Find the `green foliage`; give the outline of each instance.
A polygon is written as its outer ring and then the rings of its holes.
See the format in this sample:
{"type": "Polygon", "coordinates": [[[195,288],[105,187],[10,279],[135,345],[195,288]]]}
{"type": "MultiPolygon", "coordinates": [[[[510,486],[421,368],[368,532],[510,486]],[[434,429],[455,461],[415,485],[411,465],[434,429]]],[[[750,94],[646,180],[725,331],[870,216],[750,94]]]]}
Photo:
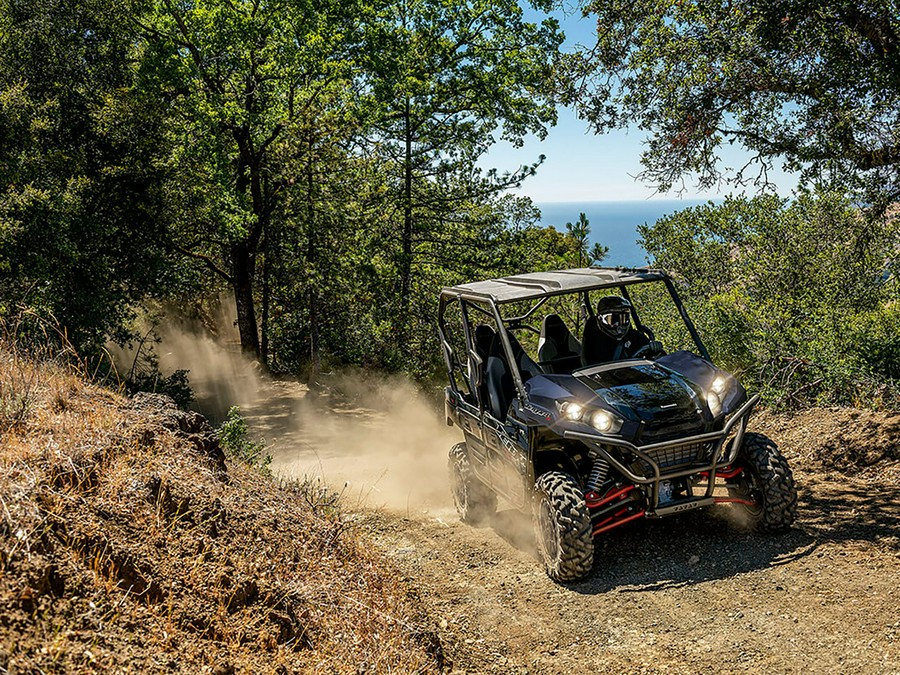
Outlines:
{"type": "MultiPolygon", "coordinates": [[[[867,218],[867,214],[851,206],[845,198],[831,193],[803,194],[793,202],[769,196],[752,199],[727,199],[724,204],[695,207],[640,228],[642,240],[655,265],[672,271],[682,282],[682,295],[714,359],[727,368],[743,372],[746,382],[775,404],[840,403],[896,404],[900,326],[896,277],[888,275],[888,264],[898,248],[896,221],[867,218]]],[[[675,317],[665,310],[664,298],[658,298],[642,316],[668,348],[689,344],[675,317]]]]}
{"type": "Polygon", "coordinates": [[[737,144],[749,150],[754,161],[730,176],[735,182],[766,181],[766,169],[779,157],[814,181],[829,179],[843,190],[849,182],[885,206],[900,195],[900,151],[897,144],[897,110],[900,105],[900,61],[897,57],[900,10],[895,0],[838,0],[825,3],[800,0],[612,0],[584,0],[582,9],[598,21],[597,41],[569,60],[565,72],[566,92],[599,132],[634,124],[651,132],[643,158],[644,178],[665,190],[694,174],[704,188],[715,184],[720,176],[719,152],[724,144],[737,144]]]}
{"type": "MultiPolygon", "coordinates": [[[[529,200],[504,194],[532,174],[541,160],[507,171],[482,169],[484,153],[498,139],[519,145],[528,134],[543,136],[555,120],[555,105],[548,86],[562,36],[554,19],[532,20],[514,0],[479,0],[358,3],[200,0],[186,3],[83,0],[0,0],[0,321],[23,305],[39,316],[59,318],[63,336],[84,353],[100,356],[106,339],[133,343],[132,320],[147,299],[162,298],[192,313],[227,289],[235,297],[241,345],[265,366],[316,380],[319,370],[346,365],[403,370],[425,379],[439,369],[434,319],[438,288],[464,281],[526,271],[576,266],[603,252],[585,250],[586,220],[579,223],[579,237],[535,225],[539,214],[529,200]]],[[[129,389],[166,390],[184,405],[190,396],[184,371],[162,378],[152,350],[144,348],[126,378],[129,389]]]]}
{"type": "Polygon", "coordinates": [[[154,107],[132,98],[125,89],[130,77],[130,18],[132,10],[125,2],[4,0],[0,4],[0,298],[0,319],[25,306],[60,322],[68,338],[83,355],[97,354],[107,334],[116,332],[130,313],[129,304],[160,289],[165,257],[160,240],[166,224],[155,189],[159,179],[154,159],[158,156],[159,121],[154,107]]]}
{"type": "Polygon", "coordinates": [[[160,370],[158,357],[153,350],[153,344],[147,344],[146,336],[139,343],[130,371],[125,375],[124,386],[127,393],[131,396],[138,392],[146,392],[166,394],[172,398],[179,407],[186,408],[190,402],[195,399],[188,378],[189,370],[179,368],[166,377],[160,370]]]}
{"type": "Polygon", "coordinates": [[[270,465],[272,457],[266,453],[266,447],[264,443],[249,439],[247,425],[237,406],[233,406],[229,410],[227,418],[220,426],[217,431],[222,448],[228,456],[245,463],[267,475],[271,475],[270,465]]]}
{"type": "Polygon", "coordinates": [[[574,266],[581,267],[586,267],[601,263],[605,259],[608,254],[608,247],[596,244],[589,249],[589,242],[590,226],[586,214],[582,212],[579,216],[577,223],[566,223],[566,230],[569,236],[577,242],[577,260],[574,266]]]}

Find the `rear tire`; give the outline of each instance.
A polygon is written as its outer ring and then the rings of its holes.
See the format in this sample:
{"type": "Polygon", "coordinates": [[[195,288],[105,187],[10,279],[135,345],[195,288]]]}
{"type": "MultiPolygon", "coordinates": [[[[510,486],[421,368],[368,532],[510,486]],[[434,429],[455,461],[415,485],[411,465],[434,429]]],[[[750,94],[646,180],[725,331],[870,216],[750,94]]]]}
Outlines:
{"type": "Polygon", "coordinates": [[[448,466],[449,470],[452,495],[456,509],[462,522],[473,524],[481,524],[496,513],[496,495],[474,475],[467,452],[465,443],[458,443],[450,449],[448,466]]]}
{"type": "Polygon", "coordinates": [[[755,501],[757,506],[734,504],[746,518],[751,528],[763,533],[779,533],[789,530],[796,518],[798,496],[792,473],[787,462],[774,442],[763,434],[746,433],[735,464],[744,468],[743,472],[727,483],[730,496],[755,501]]]}
{"type": "Polygon", "coordinates": [[[561,471],[550,471],[540,476],[534,485],[534,524],[539,552],[549,577],[558,582],[567,582],[581,579],[590,573],[593,562],[593,544],[591,519],[581,487],[573,477],[561,471]]]}

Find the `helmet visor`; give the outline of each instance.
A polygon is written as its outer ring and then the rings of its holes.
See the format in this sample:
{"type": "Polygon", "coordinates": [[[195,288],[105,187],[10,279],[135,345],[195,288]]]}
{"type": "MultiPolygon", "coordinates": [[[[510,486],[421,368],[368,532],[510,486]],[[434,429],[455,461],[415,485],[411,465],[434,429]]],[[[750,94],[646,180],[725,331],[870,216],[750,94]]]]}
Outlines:
{"type": "Polygon", "coordinates": [[[628,311],[621,310],[617,310],[604,313],[600,315],[601,321],[607,326],[614,329],[621,328],[627,328],[630,322],[630,316],[628,311]]]}

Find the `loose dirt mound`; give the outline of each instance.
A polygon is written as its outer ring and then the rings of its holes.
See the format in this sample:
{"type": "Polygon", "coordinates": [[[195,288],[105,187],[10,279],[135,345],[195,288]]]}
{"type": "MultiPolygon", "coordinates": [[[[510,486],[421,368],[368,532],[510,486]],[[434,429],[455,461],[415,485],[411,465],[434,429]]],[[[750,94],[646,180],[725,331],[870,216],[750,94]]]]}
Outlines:
{"type": "Polygon", "coordinates": [[[773,413],[766,411],[754,417],[751,423],[754,429],[764,432],[778,441],[782,450],[795,465],[813,469],[838,472],[863,478],[900,484],[900,414],[845,408],[815,408],[795,413],[773,413]]]}
{"type": "Polygon", "coordinates": [[[305,484],[275,482],[242,465],[227,465],[214,432],[202,416],[178,410],[164,397],[146,396],[131,402],[101,389],[86,387],[72,376],[45,373],[29,389],[19,413],[2,428],[0,459],[0,672],[72,672],[86,669],[199,672],[430,672],[440,669],[440,647],[430,633],[419,628],[423,619],[408,586],[378,554],[368,552],[348,529],[328,493],[305,484]]]}

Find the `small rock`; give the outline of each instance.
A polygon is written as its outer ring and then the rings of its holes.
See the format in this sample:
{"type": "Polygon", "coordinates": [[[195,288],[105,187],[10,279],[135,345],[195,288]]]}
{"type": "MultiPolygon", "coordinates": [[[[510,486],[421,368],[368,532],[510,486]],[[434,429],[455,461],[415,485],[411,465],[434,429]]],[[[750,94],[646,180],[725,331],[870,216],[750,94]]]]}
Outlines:
{"type": "Polygon", "coordinates": [[[700,561],[700,557],[697,555],[692,555],[688,562],[690,565],[694,565],[698,563],[700,561]]]}

